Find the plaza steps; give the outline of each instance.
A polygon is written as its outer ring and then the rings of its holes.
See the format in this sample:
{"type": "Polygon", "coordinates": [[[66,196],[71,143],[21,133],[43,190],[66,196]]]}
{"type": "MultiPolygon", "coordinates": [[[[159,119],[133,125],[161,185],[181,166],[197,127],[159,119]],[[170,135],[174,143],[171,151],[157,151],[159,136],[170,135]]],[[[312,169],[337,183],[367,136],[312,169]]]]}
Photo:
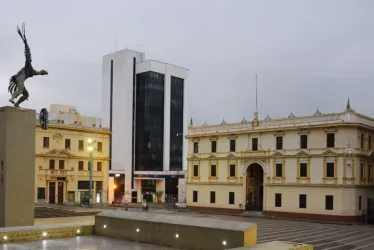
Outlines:
{"type": "Polygon", "coordinates": [[[47,207],[37,206],[34,211],[35,219],[42,218],[49,218],[66,217],[85,216],[95,215],[101,212],[99,211],[85,211],[79,212],[66,209],[50,207],[47,207]]]}

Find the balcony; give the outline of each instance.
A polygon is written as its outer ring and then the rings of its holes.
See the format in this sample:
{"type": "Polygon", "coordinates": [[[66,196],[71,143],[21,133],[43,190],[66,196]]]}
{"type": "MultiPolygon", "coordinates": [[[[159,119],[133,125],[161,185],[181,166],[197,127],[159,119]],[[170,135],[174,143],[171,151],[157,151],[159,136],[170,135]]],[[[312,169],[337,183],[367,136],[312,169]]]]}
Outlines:
{"type": "Polygon", "coordinates": [[[49,177],[66,177],[73,176],[74,174],[74,170],[72,169],[68,170],[64,169],[45,169],[39,168],[39,175],[41,175],[49,177]]]}

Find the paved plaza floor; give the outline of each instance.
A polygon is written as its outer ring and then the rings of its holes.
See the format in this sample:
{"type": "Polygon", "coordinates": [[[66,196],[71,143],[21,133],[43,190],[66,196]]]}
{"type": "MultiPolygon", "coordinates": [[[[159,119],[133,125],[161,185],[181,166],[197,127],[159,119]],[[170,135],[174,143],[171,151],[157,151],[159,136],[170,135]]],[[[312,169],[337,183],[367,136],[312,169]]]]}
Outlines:
{"type": "Polygon", "coordinates": [[[314,246],[314,250],[374,250],[374,226],[362,225],[346,225],[326,224],[309,222],[293,221],[259,218],[251,218],[235,216],[207,215],[199,214],[193,216],[206,217],[227,220],[249,221],[258,224],[258,242],[261,243],[278,240],[283,241],[291,241],[300,243],[311,244],[314,246]]]}
{"type": "MultiPolygon", "coordinates": [[[[258,241],[261,243],[278,240],[283,241],[291,241],[300,243],[313,244],[315,250],[374,250],[374,226],[364,225],[342,225],[295,221],[282,220],[251,217],[221,215],[205,214],[189,212],[178,212],[171,210],[157,210],[155,209],[149,212],[160,213],[164,213],[183,216],[200,217],[215,219],[237,221],[246,221],[258,224],[258,241]]],[[[15,243],[0,245],[0,250],[47,249],[75,250],[120,249],[130,249],[143,250],[148,249],[161,250],[172,249],[163,247],[107,238],[92,236],[80,236],[82,237],[63,239],[51,239],[37,242],[15,243]]]]}
{"type": "Polygon", "coordinates": [[[0,250],[176,250],[171,248],[159,246],[128,241],[97,236],[77,236],[79,237],[71,238],[49,239],[40,241],[28,242],[16,243],[0,244],[0,250]]]}

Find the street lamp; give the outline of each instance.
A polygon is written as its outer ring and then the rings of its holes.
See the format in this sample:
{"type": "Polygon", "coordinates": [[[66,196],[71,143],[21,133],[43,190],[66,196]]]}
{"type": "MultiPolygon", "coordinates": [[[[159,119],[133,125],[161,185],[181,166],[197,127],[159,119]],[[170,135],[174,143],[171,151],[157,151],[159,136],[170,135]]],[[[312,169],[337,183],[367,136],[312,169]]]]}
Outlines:
{"type": "Polygon", "coordinates": [[[95,141],[93,141],[90,137],[87,141],[88,143],[88,147],[87,149],[90,153],[90,172],[89,179],[90,177],[89,195],[89,207],[92,208],[93,194],[92,195],[93,189],[92,191],[93,177],[93,154],[94,148],[93,148],[95,141]]]}

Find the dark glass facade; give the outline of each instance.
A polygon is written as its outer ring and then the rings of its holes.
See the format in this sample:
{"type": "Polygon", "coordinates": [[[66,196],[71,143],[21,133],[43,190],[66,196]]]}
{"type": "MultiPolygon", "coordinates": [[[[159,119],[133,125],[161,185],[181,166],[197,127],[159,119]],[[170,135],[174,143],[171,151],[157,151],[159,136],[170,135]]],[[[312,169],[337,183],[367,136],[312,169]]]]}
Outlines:
{"type": "Polygon", "coordinates": [[[184,92],[184,80],[173,76],[171,76],[170,114],[170,170],[182,170],[183,148],[183,124],[184,92]]]}
{"type": "Polygon", "coordinates": [[[163,171],[164,123],[164,76],[165,75],[150,71],[142,73],[136,75],[136,106],[135,129],[135,171],[163,171]]]}

